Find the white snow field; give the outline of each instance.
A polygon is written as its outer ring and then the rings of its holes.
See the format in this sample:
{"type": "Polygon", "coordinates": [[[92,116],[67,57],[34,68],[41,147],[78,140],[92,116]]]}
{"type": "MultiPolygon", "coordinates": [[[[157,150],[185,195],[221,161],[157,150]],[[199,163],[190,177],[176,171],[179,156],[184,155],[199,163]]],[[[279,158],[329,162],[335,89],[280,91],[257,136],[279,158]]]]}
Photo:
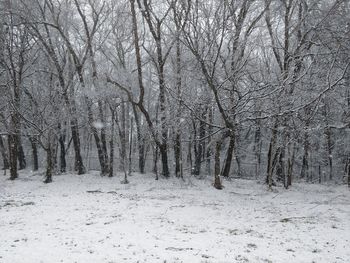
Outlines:
{"type": "Polygon", "coordinates": [[[210,178],[203,180],[187,178],[184,182],[175,178],[154,180],[152,175],[133,175],[127,185],[120,184],[121,176],[111,178],[101,178],[96,171],[85,175],[66,174],[54,177],[54,182],[50,184],[42,184],[42,176],[28,172],[15,181],[9,181],[6,176],[0,176],[0,262],[10,263],[69,262],[95,263],[130,262],[269,262],[350,262],[350,190],[345,186],[334,186],[295,184],[288,191],[278,187],[274,192],[268,191],[266,186],[250,180],[232,180],[223,182],[225,188],[220,191],[212,188],[210,178]]]}

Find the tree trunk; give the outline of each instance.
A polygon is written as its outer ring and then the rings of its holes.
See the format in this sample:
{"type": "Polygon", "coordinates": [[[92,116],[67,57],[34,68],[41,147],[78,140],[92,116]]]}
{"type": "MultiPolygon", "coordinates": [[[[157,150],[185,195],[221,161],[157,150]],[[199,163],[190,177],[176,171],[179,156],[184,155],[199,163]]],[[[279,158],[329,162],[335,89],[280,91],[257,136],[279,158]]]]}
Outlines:
{"type": "Polygon", "coordinates": [[[9,169],[9,161],[8,157],[4,143],[2,135],[0,135],[0,149],[3,160],[3,168],[4,170],[9,169]]]}
{"type": "Polygon", "coordinates": [[[215,155],[214,172],[214,186],[215,188],[220,190],[223,188],[222,185],[220,175],[220,154],[222,142],[221,141],[217,141],[215,147],[215,155]]]}
{"type": "Polygon", "coordinates": [[[65,173],[66,171],[66,157],[65,140],[65,134],[61,133],[59,138],[60,152],[60,171],[61,173],[65,173]]]}
{"type": "Polygon", "coordinates": [[[111,115],[112,113],[111,122],[111,128],[110,145],[110,151],[109,168],[109,177],[113,177],[114,167],[114,128],[115,110],[113,109],[111,109],[111,115]]]}
{"type": "Polygon", "coordinates": [[[80,137],[79,133],[78,122],[76,118],[74,116],[73,119],[71,121],[71,130],[73,143],[75,156],[75,170],[79,175],[87,173],[84,165],[83,162],[80,149],[80,137]]]}
{"type": "Polygon", "coordinates": [[[104,162],[106,173],[107,174],[109,169],[109,165],[107,148],[106,129],[105,125],[106,125],[104,114],[103,104],[101,100],[99,100],[98,103],[99,116],[102,126],[100,130],[100,135],[102,147],[102,151],[104,162]]]}
{"type": "Polygon", "coordinates": [[[260,174],[261,164],[261,153],[262,149],[261,130],[260,123],[258,120],[256,123],[254,141],[254,152],[256,160],[255,167],[255,174],[256,178],[258,178],[260,174]]]}
{"type": "Polygon", "coordinates": [[[175,163],[175,175],[177,178],[181,177],[181,147],[180,134],[177,130],[175,133],[174,151],[175,163]]]}
{"type": "Polygon", "coordinates": [[[142,174],[146,173],[145,172],[145,139],[143,135],[142,134],[141,124],[140,121],[140,117],[138,113],[135,105],[132,105],[133,110],[134,114],[135,121],[137,134],[138,151],[139,171],[142,174]]]}
{"type": "Polygon", "coordinates": [[[274,152],[276,143],[277,135],[277,130],[278,124],[277,120],[275,120],[275,124],[273,129],[269,147],[268,156],[267,175],[266,181],[270,189],[272,188],[273,184],[273,174],[274,152]]]}
{"type": "Polygon", "coordinates": [[[153,148],[153,170],[152,168],[153,173],[156,175],[156,179],[157,181],[159,177],[158,172],[158,163],[159,149],[158,145],[155,144],[153,148]]]}
{"type": "MultiPolygon", "coordinates": [[[[98,154],[98,157],[101,169],[101,175],[104,176],[108,174],[108,170],[105,158],[105,156],[102,143],[99,136],[97,127],[95,125],[93,117],[92,104],[91,100],[89,98],[85,97],[86,105],[87,103],[88,115],[88,120],[90,128],[94,137],[97,150],[98,154]]],[[[83,83],[82,80],[81,83],[83,83]]]]}
{"type": "MultiPolygon", "coordinates": [[[[204,141],[205,133],[205,124],[203,121],[199,121],[199,136],[195,136],[195,141],[194,145],[198,145],[197,146],[195,150],[195,163],[193,175],[200,175],[201,169],[201,165],[203,157],[203,153],[205,152],[205,139],[204,141]]],[[[200,109],[201,112],[200,117],[203,119],[205,119],[205,117],[207,109],[202,109],[202,106],[200,109]]],[[[194,129],[196,128],[195,126],[194,129]]]]}
{"type": "Polygon", "coordinates": [[[305,111],[306,118],[304,132],[304,141],[303,148],[304,152],[303,155],[301,172],[300,177],[302,178],[306,178],[307,182],[309,179],[309,175],[310,177],[309,170],[309,151],[310,147],[309,136],[309,126],[310,122],[309,117],[310,110],[308,107],[305,111]]]}
{"type": "Polygon", "coordinates": [[[168,178],[170,173],[169,172],[168,160],[167,149],[167,144],[162,144],[159,148],[160,153],[161,157],[162,165],[162,175],[166,178],[168,178]]]}
{"type": "Polygon", "coordinates": [[[17,135],[18,151],[18,155],[17,153],[19,164],[19,170],[22,170],[26,168],[26,161],[24,152],[22,144],[21,135],[17,135]]]}
{"type": "MultiPolygon", "coordinates": [[[[225,162],[224,167],[222,172],[222,176],[227,178],[228,177],[230,172],[233,155],[235,144],[235,136],[232,134],[231,133],[230,138],[229,146],[227,149],[225,162]]],[[[234,132],[230,132],[232,133],[234,132]]]]}
{"type": "Polygon", "coordinates": [[[37,141],[35,137],[31,137],[30,140],[32,148],[33,162],[33,171],[37,171],[39,169],[38,154],[37,141]]]}
{"type": "Polygon", "coordinates": [[[45,178],[44,183],[51,183],[52,181],[52,172],[54,165],[53,158],[53,154],[52,147],[53,147],[50,142],[49,143],[48,147],[46,151],[47,155],[47,164],[45,178]]]}
{"type": "Polygon", "coordinates": [[[18,153],[17,148],[17,136],[13,134],[10,134],[8,138],[9,147],[10,165],[10,180],[14,180],[18,177],[17,164],[17,158],[18,160],[17,153],[18,153]]]}

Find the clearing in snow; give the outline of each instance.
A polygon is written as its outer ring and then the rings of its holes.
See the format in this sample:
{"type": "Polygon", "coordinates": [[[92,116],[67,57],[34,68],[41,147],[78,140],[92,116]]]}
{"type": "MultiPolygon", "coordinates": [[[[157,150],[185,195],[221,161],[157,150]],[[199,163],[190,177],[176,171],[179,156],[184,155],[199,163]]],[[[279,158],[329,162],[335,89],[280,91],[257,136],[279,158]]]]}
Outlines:
{"type": "Polygon", "coordinates": [[[0,262],[10,263],[35,262],[178,262],[341,262],[350,262],[350,190],[345,186],[334,186],[295,184],[288,190],[276,188],[274,192],[267,191],[266,185],[248,180],[239,180],[223,181],[225,188],[219,191],[210,186],[211,180],[198,180],[191,177],[184,181],[173,178],[155,181],[152,175],[144,175],[136,174],[130,177],[130,184],[124,185],[120,183],[122,176],[110,178],[101,178],[96,171],[85,175],[66,174],[54,177],[54,182],[50,184],[43,184],[41,174],[21,173],[18,180],[10,181],[3,175],[0,179],[0,262]]]}

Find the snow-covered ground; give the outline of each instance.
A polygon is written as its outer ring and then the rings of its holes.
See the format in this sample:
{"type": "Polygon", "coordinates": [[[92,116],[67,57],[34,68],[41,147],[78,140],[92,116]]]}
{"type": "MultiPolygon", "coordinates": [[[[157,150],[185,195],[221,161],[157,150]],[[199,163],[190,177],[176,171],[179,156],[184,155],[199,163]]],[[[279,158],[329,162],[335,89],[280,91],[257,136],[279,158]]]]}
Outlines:
{"type": "Polygon", "coordinates": [[[43,262],[107,262],[190,262],[335,262],[350,262],[350,190],[345,186],[329,186],[296,184],[289,190],[278,188],[272,192],[267,191],[266,186],[253,181],[243,180],[224,181],[225,188],[220,191],[213,188],[209,179],[205,180],[187,179],[183,182],[174,178],[155,181],[151,175],[135,175],[130,178],[130,184],[124,185],[120,183],[122,177],[102,178],[94,172],[81,176],[69,174],[54,177],[53,184],[43,184],[41,175],[21,174],[17,181],[8,181],[5,176],[0,176],[0,262],[10,263],[43,262]]]}

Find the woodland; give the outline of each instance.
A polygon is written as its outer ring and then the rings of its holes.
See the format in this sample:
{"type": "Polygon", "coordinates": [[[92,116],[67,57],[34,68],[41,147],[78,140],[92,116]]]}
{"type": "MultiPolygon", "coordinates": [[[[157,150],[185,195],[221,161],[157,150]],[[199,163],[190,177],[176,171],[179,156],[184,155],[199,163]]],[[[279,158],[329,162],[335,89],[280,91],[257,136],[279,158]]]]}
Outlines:
{"type": "Polygon", "coordinates": [[[122,1],[66,0],[1,0],[0,5],[0,146],[3,169],[9,171],[9,179],[16,180],[19,169],[44,170],[44,183],[51,183],[55,175],[70,172],[83,174],[91,170],[99,170],[101,175],[112,177],[118,171],[122,172],[124,184],[132,173],[153,173],[156,179],[161,178],[193,176],[197,178],[211,177],[215,188],[222,189],[222,178],[248,178],[264,182],[271,188],[277,184],[289,188],[295,182],[324,183],[329,182],[350,183],[350,6],[348,1],[334,0],[234,0],[230,1],[168,0],[164,1],[138,0],[122,1]]]}

